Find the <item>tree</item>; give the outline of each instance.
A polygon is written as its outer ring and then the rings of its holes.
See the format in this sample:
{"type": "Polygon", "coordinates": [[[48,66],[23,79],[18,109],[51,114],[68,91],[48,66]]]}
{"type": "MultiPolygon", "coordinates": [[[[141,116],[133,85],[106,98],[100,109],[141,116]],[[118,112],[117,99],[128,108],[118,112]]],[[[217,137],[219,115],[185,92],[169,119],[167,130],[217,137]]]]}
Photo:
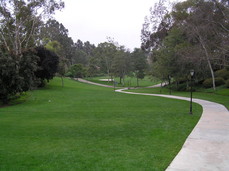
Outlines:
{"type": "Polygon", "coordinates": [[[100,68],[100,70],[105,73],[107,73],[108,76],[111,77],[111,72],[113,60],[115,55],[117,51],[117,47],[112,43],[104,42],[105,43],[100,43],[97,48],[96,48],[94,52],[95,53],[95,57],[99,60],[98,61],[100,68]]]}
{"type": "Polygon", "coordinates": [[[76,49],[74,45],[74,43],[71,37],[68,36],[68,31],[64,26],[63,24],[58,22],[58,21],[51,19],[50,19],[42,26],[40,38],[42,41],[42,45],[47,47],[48,46],[53,46],[52,43],[59,43],[55,45],[59,46],[58,47],[58,51],[55,51],[58,55],[59,56],[68,60],[68,65],[72,65],[74,62],[75,53],[76,49]]]}
{"type": "Polygon", "coordinates": [[[161,44],[162,39],[166,36],[167,31],[171,25],[171,22],[169,17],[168,16],[168,12],[165,2],[166,4],[166,0],[159,0],[159,2],[155,4],[153,8],[151,6],[150,11],[150,15],[148,18],[146,15],[145,20],[141,32],[141,41],[142,43],[141,48],[149,52],[153,49],[156,48],[158,48],[161,44]]]}
{"type": "Polygon", "coordinates": [[[132,52],[131,56],[132,64],[132,69],[136,76],[137,80],[137,86],[139,86],[139,80],[137,79],[143,79],[145,76],[145,71],[147,67],[147,58],[145,52],[143,50],[135,48],[136,49],[132,52]]]}
{"type": "Polygon", "coordinates": [[[61,56],[60,57],[62,46],[61,48],[61,44],[57,41],[48,41],[48,42],[45,46],[45,48],[57,54],[58,56],[59,54],[59,58],[58,73],[61,78],[62,86],[63,88],[64,86],[64,82],[63,78],[67,70],[67,59],[65,57],[61,56]]]}
{"type": "Polygon", "coordinates": [[[193,1],[189,0],[182,3],[178,3],[175,7],[173,14],[175,21],[180,28],[185,31],[190,42],[196,47],[202,49],[204,56],[206,62],[209,68],[211,74],[213,87],[215,91],[215,81],[214,68],[223,61],[225,66],[225,60],[221,58],[225,56],[228,51],[228,45],[226,48],[224,43],[228,42],[229,34],[229,29],[228,18],[224,15],[229,13],[229,8],[216,1],[203,1],[205,0],[193,1]]]}
{"type": "Polygon", "coordinates": [[[13,52],[16,56],[20,57],[19,54],[21,54],[22,50],[30,47],[34,47],[36,41],[36,37],[38,36],[40,26],[43,18],[49,15],[53,14],[56,9],[60,9],[64,7],[64,3],[60,0],[60,1],[51,0],[45,1],[41,0],[31,1],[22,0],[18,1],[6,0],[0,0],[0,42],[3,43],[6,48],[9,52],[13,52]]]}
{"type": "Polygon", "coordinates": [[[11,98],[17,94],[28,90],[35,86],[35,75],[34,73],[37,69],[37,64],[38,58],[34,55],[34,51],[32,49],[22,52],[21,56],[21,60],[19,60],[15,54],[10,54],[6,48],[2,47],[1,46],[0,53],[0,99],[3,103],[4,104],[8,104],[8,103],[10,99],[11,98]]]}
{"type": "Polygon", "coordinates": [[[170,75],[172,75],[178,79],[184,77],[190,68],[194,68],[198,71],[196,76],[204,78],[208,77],[210,72],[213,82],[213,87],[215,90],[214,71],[227,66],[229,61],[228,58],[229,47],[228,46],[229,26],[228,22],[229,12],[228,4],[224,1],[187,0],[176,4],[175,5],[170,13],[166,13],[163,5],[159,5],[160,9],[155,7],[150,17],[154,20],[148,20],[144,24],[142,35],[143,39],[142,49],[149,50],[152,56],[153,68],[154,74],[160,76],[162,80],[170,75]],[[206,65],[209,69],[209,72],[206,71],[206,65]],[[153,31],[149,31],[151,27],[153,31]],[[157,22],[159,19],[160,23],[157,22]]]}
{"type": "Polygon", "coordinates": [[[39,68],[35,73],[36,77],[40,79],[41,83],[40,86],[43,86],[44,80],[46,80],[48,81],[54,77],[56,72],[58,71],[59,57],[53,52],[48,50],[44,47],[37,47],[36,50],[36,56],[38,56],[40,60],[39,60],[38,64],[39,68]]]}
{"type": "Polygon", "coordinates": [[[64,87],[64,81],[63,77],[64,77],[67,71],[67,60],[64,58],[60,58],[59,60],[58,73],[61,78],[62,83],[62,87],[64,87]]]}
{"type": "MultiPolygon", "coordinates": [[[[39,38],[40,28],[42,24],[42,20],[53,14],[56,9],[60,9],[64,7],[64,3],[60,0],[29,0],[31,1],[23,0],[0,0],[0,44],[1,62],[0,66],[1,76],[0,80],[1,84],[0,99],[5,103],[7,103],[11,97],[17,94],[30,89],[34,86],[36,79],[35,73],[39,75],[42,69],[40,67],[40,71],[37,71],[37,67],[38,59],[36,52],[34,50],[35,46],[39,43],[39,38]]],[[[47,64],[46,68],[50,67],[47,64]]]]}
{"type": "Polygon", "coordinates": [[[98,72],[98,66],[96,64],[96,59],[93,57],[91,57],[89,61],[89,64],[87,72],[88,76],[91,77],[95,76],[98,72]]]}
{"type": "Polygon", "coordinates": [[[71,66],[68,72],[68,75],[73,78],[78,78],[76,79],[81,78],[85,77],[86,73],[86,69],[84,68],[82,64],[75,64],[71,66]]]}
{"type": "Polygon", "coordinates": [[[130,70],[130,65],[129,56],[130,56],[128,52],[126,51],[124,46],[120,46],[117,50],[113,59],[112,66],[111,70],[115,77],[116,76],[120,78],[120,84],[122,84],[122,79],[123,81],[123,85],[124,83],[124,79],[127,74],[130,70]]]}

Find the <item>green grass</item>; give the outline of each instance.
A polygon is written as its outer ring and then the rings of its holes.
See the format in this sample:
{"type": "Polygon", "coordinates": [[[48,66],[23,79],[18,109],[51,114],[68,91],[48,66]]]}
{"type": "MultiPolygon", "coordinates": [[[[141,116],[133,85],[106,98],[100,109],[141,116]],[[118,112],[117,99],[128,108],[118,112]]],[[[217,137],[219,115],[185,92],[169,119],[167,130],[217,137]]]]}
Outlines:
{"type": "MultiPolygon", "coordinates": [[[[214,92],[211,89],[207,90],[202,90],[202,92],[196,91],[197,92],[193,92],[193,98],[197,98],[206,100],[219,103],[222,104],[229,109],[229,89],[227,88],[221,88],[214,92]]],[[[162,87],[164,88],[144,88],[132,90],[130,90],[128,91],[143,93],[161,94],[169,94],[169,90],[170,89],[162,87]]],[[[190,92],[184,92],[176,91],[172,90],[171,94],[174,95],[188,97],[190,97],[190,92]]]]}
{"type": "MultiPolygon", "coordinates": [[[[134,77],[125,77],[125,81],[124,85],[119,83],[120,81],[120,78],[116,77],[115,78],[114,77],[115,81],[116,82],[118,83],[116,86],[121,87],[129,87],[127,86],[133,87],[137,87],[137,79],[134,77]]],[[[156,78],[152,79],[151,77],[147,76],[143,79],[139,79],[139,87],[145,87],[154,85],[159,83],[161,82],[157,79],[156,78]]],[[[87,78],[87,80],[98,83],[102,84],[111,85],[113,86],[113,82],[104,81],[100,81],[100,79],[107,79],[110,77],[106,76],[103,76],[99,77],[87,78]]]]}
{"type": "Polygon", "coordinates": [[[33,170],[70,171],[80,170],[84,171],[127,170],[165,170],[182,146],[185,140],[198,121],[202,111],[202,107],[194,103],[194,115],[188,115],[189,103],[185,101],[175,100],[158,97],[143,96],[115,93],[111,88],[107,88],[84,84],[74,81],[65,79],[65,87],[61,88],[61,79],[55,78],[46,88],[33,91],[26,102],[17,105],[0,108],[0,171],[29,171],[33,170]]]}

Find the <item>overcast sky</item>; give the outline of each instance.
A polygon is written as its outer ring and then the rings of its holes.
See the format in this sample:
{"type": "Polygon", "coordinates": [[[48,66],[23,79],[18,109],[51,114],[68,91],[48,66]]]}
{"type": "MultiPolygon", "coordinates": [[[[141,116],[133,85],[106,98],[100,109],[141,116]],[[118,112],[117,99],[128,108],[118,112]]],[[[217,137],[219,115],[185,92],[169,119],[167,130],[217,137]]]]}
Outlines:
{"type": "Polygon", "coordinates": [[[73,38],[74,42],[75,42],[79,39],[83,41],[83,42],[88,41],[91,43],[96,45],[103,42],[107,41],[107,37],[111,37],[121,45],[123,45],[132,50],[136,47],[140,47],[140,38],[142,25],[144,21],[144,17],[149,14],[149,8],[153,6],[155,2],[158,2],[158,0],[65,0],[65,8],[60,12],[58,11],[55,16],[55,19],[64,25],[69,31],[69,36],[73,38]]]}

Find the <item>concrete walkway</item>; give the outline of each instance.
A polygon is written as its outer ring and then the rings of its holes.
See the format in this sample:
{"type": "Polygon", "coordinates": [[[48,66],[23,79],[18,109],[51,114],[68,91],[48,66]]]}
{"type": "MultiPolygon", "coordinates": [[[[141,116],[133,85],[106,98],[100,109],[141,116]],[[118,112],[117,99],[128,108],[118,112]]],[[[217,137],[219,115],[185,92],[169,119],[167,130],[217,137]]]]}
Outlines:
{"type": "MultiPolygon", "coordinates": [[[[201,117],[199,121],[191,133],[186,140],[181,150],[180,151],[166,170],[167,171],[229,171],[229,111],[223,105],[208,101],[204,100],[197,99],[193,99],[193,102],[200,104],[203,108],[203,112],[201,117]]],[[[120,89],[115,92],[139,95],[155,96],[184,100],[190,101],[190,98],[168,95],[140,93],[122,91],[126,89],[120,89]]]]}

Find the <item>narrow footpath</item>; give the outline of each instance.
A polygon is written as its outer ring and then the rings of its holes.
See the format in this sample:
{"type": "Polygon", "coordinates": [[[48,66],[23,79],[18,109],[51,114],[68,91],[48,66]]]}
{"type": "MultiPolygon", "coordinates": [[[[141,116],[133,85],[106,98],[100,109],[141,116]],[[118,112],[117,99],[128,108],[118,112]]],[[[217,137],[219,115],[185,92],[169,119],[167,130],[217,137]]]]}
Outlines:
{"type": "MultiPolygon", "coordinates": [[[[226,107],[220,104],[204,100],[198,99],[193,99],[193,102],[200,104],[203,108],[203,112],[201,117],[199,121],[191,133],[186,140],[182,148],[166,170],[167,171],[229,171],[229,112],[226,107]]],[[[156,94],[138,93],[123,91],[124,89],[120,89],[115,92],[129,94],[142,95],[163,97],[176,99],[185,100],[189,101],[189,98],[177,96],[156,94]]],[[[107,88],[108,86],[103,85],[107,88]]]]}

